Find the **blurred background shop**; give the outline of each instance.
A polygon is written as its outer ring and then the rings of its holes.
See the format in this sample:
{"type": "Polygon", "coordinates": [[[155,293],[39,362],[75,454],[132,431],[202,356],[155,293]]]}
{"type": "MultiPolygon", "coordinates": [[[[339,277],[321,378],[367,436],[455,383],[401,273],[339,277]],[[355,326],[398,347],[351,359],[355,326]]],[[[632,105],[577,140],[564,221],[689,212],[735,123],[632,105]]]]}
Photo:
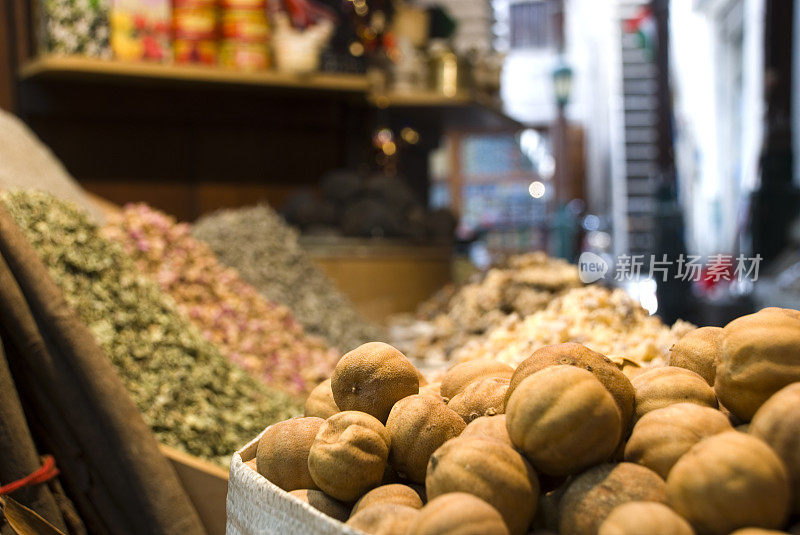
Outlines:
{"type": "Polygon", "coordinates": [[[301,232],[301,246],[368,318],[381,322],[397,312],[411,312],[439,288],[522,252],[540,251],[573,263],[595,261],[605,266],[604,284],[623,286],[649,310],[671,323],[677,318],[718,325],[762,305],[800,307],[800,168],[792,159],[800,150],[800,91],[792,91],[800,75],[799,5],[787,0],[275,0],[1,0],[0,5],[0,108],[22,120],[85,190],[113,206],[141,200],[188,223],[222,208],[239,208],[265,201],[301,232]],[[701,267],[697,278],[684,270],[689,259],[701,267]]]}

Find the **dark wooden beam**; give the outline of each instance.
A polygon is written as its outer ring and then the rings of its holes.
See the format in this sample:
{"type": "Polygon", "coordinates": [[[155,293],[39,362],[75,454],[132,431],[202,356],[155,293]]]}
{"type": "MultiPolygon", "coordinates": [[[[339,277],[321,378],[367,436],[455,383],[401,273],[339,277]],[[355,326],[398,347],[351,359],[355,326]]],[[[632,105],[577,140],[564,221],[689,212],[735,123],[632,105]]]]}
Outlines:
{"type": "Polygon", "coordinates": [[[32,24],[31,2],[27,0],[0,0],[0,107],[15,114],[19,113],[18,86],[18,73],[20,65],[35,55],[35,45],[33,37],[32,24]]]}
{"type": "Polygon", "coordinates": [[[13,27],[14,23],[13,10],[13,4],[12,0],[0,0],[0,108],[11,112],[15,111],[16,101],[16,65],[15,44],[13,27]]]}
{"type": "Polygon", "coordinates": [[[36,53],[36,49],[34,37],[33,16],[31,9],[34,2],[27,0],[6,0],[13,4],[13,16],[15,47],[14,51],[16,56],[16,66],[18,67],[34,56],[36,53]]]}

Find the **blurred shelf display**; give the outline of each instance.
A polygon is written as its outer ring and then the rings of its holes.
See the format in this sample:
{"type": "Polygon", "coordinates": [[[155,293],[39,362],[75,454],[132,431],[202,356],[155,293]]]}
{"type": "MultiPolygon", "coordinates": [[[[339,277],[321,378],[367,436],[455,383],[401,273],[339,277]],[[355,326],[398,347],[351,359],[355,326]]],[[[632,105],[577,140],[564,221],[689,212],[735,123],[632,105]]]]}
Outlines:
{"type": "Polygon", "coordinates": [[[455,210],[460,214],[459,233],[462,237],[473,239],[470,256],[481,266],[494,255],[536,250],[547,250],[552,213],[551,202],[555,189],[553,178],[554,165],[549,131],[528,129],[521,132],[505,130],[470,131],[453,137],[449,149],[451,153],[448,160],[452,165],[450,180],[439,183],[440,188],[449,188],[449,197],[455,210]]]}
{"type": "Polygon", "coordinates": [[[334,92],[363,93],[369,88],[366,76],[354,74],[340,74],[318,72],[302,75],[270,70],[247,72],[208,66],[163,64],[143,62],[127,62],[75,56],[44,56],[33,60],[22,66],[20,74],[23,79],[48,79],[99,80],[119,78],[139,79],[149,81],[182,82],[205,84],[242,85],[334,92]]]}

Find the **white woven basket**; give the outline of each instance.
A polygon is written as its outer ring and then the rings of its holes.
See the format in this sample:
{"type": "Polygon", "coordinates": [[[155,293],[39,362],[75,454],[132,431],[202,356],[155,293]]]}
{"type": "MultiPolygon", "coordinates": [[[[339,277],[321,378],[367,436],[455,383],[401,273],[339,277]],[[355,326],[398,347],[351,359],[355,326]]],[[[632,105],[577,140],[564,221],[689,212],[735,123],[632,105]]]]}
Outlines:
{"type": "Polygon", "coordinates": [[[291,535],[364,535],[361,531],[353,529],[341,522],[331,518],[279,488],[244,463],[255,457],[260,435],[233,455],[231,463],[226,506],[227,514],[226,535],[245,535],[268,534],[291,535]]]}

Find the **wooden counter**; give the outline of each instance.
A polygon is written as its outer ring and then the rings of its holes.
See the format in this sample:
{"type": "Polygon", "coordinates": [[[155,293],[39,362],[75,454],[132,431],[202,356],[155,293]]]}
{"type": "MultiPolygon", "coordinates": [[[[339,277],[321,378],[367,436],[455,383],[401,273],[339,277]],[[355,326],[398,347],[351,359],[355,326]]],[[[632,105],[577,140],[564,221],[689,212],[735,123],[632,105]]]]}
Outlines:
{"type": "Polygon", "coordinates": [[[414,311],[419,303],[426,299],[452,279],[452,248],[445,246],[426,246],[412,245],[405,242],[380,239],[360,239],[338,238],[334,240],[305,238],[301,242],[305,251],[311,256],[312,261],[328,275],[340,290],[352,300],[359,311],[370,320],[382,322],[392,314],[414,311]]]}

